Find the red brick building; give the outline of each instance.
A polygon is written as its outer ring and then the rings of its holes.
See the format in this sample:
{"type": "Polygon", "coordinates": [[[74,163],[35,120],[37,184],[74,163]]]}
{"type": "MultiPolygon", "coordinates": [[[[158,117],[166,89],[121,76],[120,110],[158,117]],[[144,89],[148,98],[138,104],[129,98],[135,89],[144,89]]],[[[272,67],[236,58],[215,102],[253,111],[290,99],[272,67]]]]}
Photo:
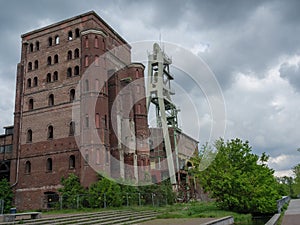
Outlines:
{"type": "MultiPolygon", "coordinates": [[[[94,12],[89,12],[22,35],[21,61],[18,65],[17,76],[15,108],[14,127],[14,150],[11,162],[10,181],[14,186],[16,206],[20,209],[33,209],[44,208],[49,194],[55,194],[60,186],[61,177],[65,177],[70,173],[74,173],[80,177],[81,184],[86,187],[97,180],[97,174],[88,164],[95,164],[109,175],[117,177],[138,179],[130,169],[124,168],[126,165],[141,164],[149,171],[149,149],[146,145],[134,151],[121,146],[111,126],[111,107],[119,91],[130,82],[144,77],[144,65],[136,63],[131,63],[130,50],[130,45],[94,12]],[[75,121],[72,115],[72,109],[77,103],[81,106],[83,98],[88,105],[91,100],[96,102],[92,111],[87,105],[79,108],[81,120],[75,121]],[[93,143],[92,137],[96,133],[102,139],[101,143],[93,143]],[[113,157],[126,163],[115,163],[112,168],[110,164],[113,157]],[[78,133],[84,141],[79,143],[74,139],[78,133]],[[109,51],[121,45],[121,51],[109,51]],[[91,72],[91,65],[93,76],[82,76],[91,72]],[[101,58],[106,52],[109,57],[101,58]],[[75,93],[82,88],[86,89],[75,93]],[[40,200],[45,196],[45,201],[40,200]]],[[[140,100],[131,110],[127,120],[134,124],[138,123],[139,127],[135,127],[135,136],[144,136],[148,134],[147,116],[145,100],[140,100]]],[[[132,97],[134,93],[126,93],[132,97]]],[[[142,177],[142,173],[137,175],[142,177]]]]}
{"type": "MultiPolygon", "coordinates": [[[[61,178],[73,173],[79,177],[82,185],[86,187],[97,180],[97,171],[115,178],[129,179],[136,183],[142,182],[152,176],[152,180],[159,182],[168,172],[166,165],[160,168],[160,160],[166,157],[163,147],[163,142],[153,149],[149,143],[150,131],[148,125],[145,91],[144,72],[145,68],[143,64],[131,62],[131,47],[125,40],[94,12],[92,11],[22,35],[21,60],[17,68],[14,126],[6,128],[6,133],[0,136],[1,157],[0,164],[0,178],[8,178],[14,189],[15,195],[15,204],[19,210],[38,209],[48,208],[49,195],[57,195],[61,184],[61,178]]],[[[184,156],[186,150],[192,151],[197,149],[197,142],[180,132],[174,139],[174,132],[170,132],[173,140],[185,139],[188,146],[179,146],[179,155],[184,156]]],[[[182,161],[177,161],[178,169],[183,171],[187,158],[181,157],[182,161]]],[[[161,131],[154,131],[159,135],[161,131]]]]}

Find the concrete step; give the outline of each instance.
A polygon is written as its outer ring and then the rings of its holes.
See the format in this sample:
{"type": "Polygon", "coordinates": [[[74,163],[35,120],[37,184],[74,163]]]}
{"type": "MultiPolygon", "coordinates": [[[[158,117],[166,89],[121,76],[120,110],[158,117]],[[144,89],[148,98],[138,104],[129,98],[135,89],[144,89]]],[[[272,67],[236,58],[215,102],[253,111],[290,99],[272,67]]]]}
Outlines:
{"type": "MultiPolygon", "coordinates": [[[[42,225],[47,224],[56,225],[79,224],[77,225],[100,224],[131,224],[130,220],[131,221],[140,220],[149,220],[155,218],[158,214],[157,212],[149,211],[138,211],[140,212],[118,210],[120,211],[104,211],[93,213],[88,213],[68,215],[55,217],[44,218],[32,220],[23,220],[21,224],[30,225],[42,225]]],[[[2,223],[7,225],[12,224],[17,224],[21,221],[17,221],[9,223],[2,223]]]]}

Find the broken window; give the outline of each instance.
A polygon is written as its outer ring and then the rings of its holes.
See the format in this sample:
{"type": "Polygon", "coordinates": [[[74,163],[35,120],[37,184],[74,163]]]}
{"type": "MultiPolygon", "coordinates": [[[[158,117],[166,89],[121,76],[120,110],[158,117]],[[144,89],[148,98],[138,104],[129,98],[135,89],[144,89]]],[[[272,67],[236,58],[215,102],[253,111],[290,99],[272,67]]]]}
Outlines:
{"type": "Polygon", "coordinates": [[[47,138],[49,139],[53,139],[53,126],[49,125],[51,126],[48,126],[48,131],[47,138]]]}
{"type": "Polygon", "coordinates": [[[33,81],[33,85],[34,87],[38,86],[38,78],[36,77],[34,77],[33,81]]]}
{"type": "Polygon", "coordinates": [[[55,38],[55,43],[56,45],[59,44],[60,40],[58,34],[55,38]]]}
{"type": "Polygon", "coordinates": [[[55,64],[58,63],[58,57],[57,53],[54,57],[54,62],[55,64]]]}
{"type": "Polygon", "coordinates": [[[27,87],[30,88],[31,88],[31,79],[29,77],[27,80],[27,87]]]}
{"type": "Polygon", "coordinates": [[[47,61],[47,65],[51,65],[52,64],[52,60],[51,56],[48,56],[47,61]]]}
{"type": "Polygon", "coordinates": [[[68,68],[67,71],[67,77],[71,77],[72,75],[72,68],[68,68]]]}
{"type": "Polygon", "coordinates": [[[72,58],[72,52],[73,51],[69,50],[67,56],[67,60],[71,60],[72,58]]]}
{"type": "Polygon", "coordinates": [[[52,159],[50,158],[48,158],[46,164],[46,168],[47,172],[51,172],[52,170],[52,159]]]}
{"type": "Polygon", "coordinates": [[[73,40],[73,35],[72,31],[69,31],[68,34],[68,39],[69,41],[73,40]]]}
{"type": "Polygon", "coordinates": [[[73,102],[75,99],[75,89],[71,89],[70,92],[70,102],[73,102]]]}
{"type": "Polygon", "coordinates": [[[49,37],[48,40],[48,46],[52,46],[52,37],[49,37]]]}
{"type": "Polygon", "coordinates": [[[53,77],[53,81],[57,81],[58,79],[58,73],[59,72],[55,71],[53,77]]]}
{"type": "Polygon", "coordinates": [[[77,49],[79,48],[75,49],[74,54],[74,58],[79,58],[79,49],[77,49]]]}
{"type": "Polygon", "coordinates": [[[75,66],[74,71],[74,75],[79,75],[79,66],[75,66]]]}
{"type": "Polygon", "coordinates": [[[29,51],[32,52],[33,52],[34,46],[32,43],[29,45],[29,51]]]}
{"type": "Polygon", "coordinates": [[[52,74],[48,73],[46,79],[47,84],[48,83],[51,82],[51,75],[52,74]]]}
{"type": "Polygon", "coordinates": [[[33,99],[29,99],[28,108],[29,110],[33,110],[34,106],[34,102],[33,99]]]}
{"type": "Polygon", "coordinates": [[[74,136],[75,132],[75,122],[73,121],[71,121],[69,125],[69,134],[70,136],[74,136]]]}
{"type": "Polygon", "coordinates": [[[75,156],[73,155],[72,154],[69,158],[69,169],[74,169],[75,167],[75,156]]]}
{"type": "Polygon", "coordinates": [[[36,41],[36,51],[39,51],[40,49],[40,45],[39,41],[36,41]]]}
{"type": "Polygon", "coordinates": [[[27,136],[26,141],[28,142],[32,142],[32,130],[30,129],[28,130],[27,131],[27,136]]]}
{"type": "Polygon", "coordinates": [[[80,31],[77,27],[75,30],[75,38],[81,37],[80,36],[80,31]]]}
{"type": "Polygon", "coordinates": [[[26,161],[25,166],[25,173],[27,174],[31,173],[31,162],[30,161],[26,161]]]}
{"type": "Polygon", "coordinates": [[[39,66],[38,61],[39,60],[35,60],[34,65],[34,69],[38,69],[38,64],[39,66]]]}
{"type": "Polygon", "coordinates": [[[32,62],[29,62],[28,65],[28,71],[31,71],[32,69],[32,62]]]}
{"type": "Polygon", "coordinates": [[[52,94],[49,95],[48,104],[49,106],[53,106],[54,104],[54,95],[52,94]]]}

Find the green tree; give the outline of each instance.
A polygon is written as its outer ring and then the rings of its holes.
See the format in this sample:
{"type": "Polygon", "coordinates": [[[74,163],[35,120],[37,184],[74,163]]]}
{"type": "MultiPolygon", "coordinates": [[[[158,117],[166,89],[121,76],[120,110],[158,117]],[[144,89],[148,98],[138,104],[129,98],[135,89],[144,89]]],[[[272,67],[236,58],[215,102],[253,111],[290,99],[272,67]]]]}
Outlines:
{"type": "Polygon", "coordinates": [[[119,185],[115,182],[111,180],[101,176],[99,176],[99,181],[91,185],[89,189],[89,202],[91,207],[96,208],[107,206],[108,207],[118,207],[122,205],[123,201],[121,193],[121,189],[119,185]]]}
{"type": "Polygon", "coordinates": [[[13,193],[11,187],[9,183],[6,179],[2,179],[0,182],[0,199],[4,200],[4,212],[6,213],[10,211],[8,210],[12,207],[13,193]]]}
{"type": "Polygon", "coordinates": [[[296,165],[293,169],[293,171],[295,175],[294,182],[292,186],[294,196],[291,197],[297,197],[297,195],[300,195],[300,164],[296,165]]]}
{"type": "MultiPolygon", "coordinates": [[[[210,193],[212,198],[216,199],[218,206],[222,208],[238,212],[249,213],[271,213],[276,211],[276,200],[280,198],[277,188],[278,183],[273,175],[274,171],[269,168],[266,163],[269,157],[265,154],[260,157],[252,153],[248,141],[244,142],[239,139],[234,139],[226,142],[222,139],[215,141],[215,148],[217,149],[218,153],[215,158],[207,169],[203,171],[197,170],[193,172],[199,179],[204,189],[210,193]]],[[[199,157],[194,158],[194,165],[199,168],[201,162],[199,159],[199,157]]]]}
{"type": "Polygon", "coordinates": [[[77,204],[78,198],[86,193],[85,189],[81,186],[78,176],[74,175],[76,174],[71,174],[66,178],[62,178],[61,181],[63,187],[59,189],[59,193],[60,192],[63,199],[63,207],[66,208],[75,208],[77,204]]]}

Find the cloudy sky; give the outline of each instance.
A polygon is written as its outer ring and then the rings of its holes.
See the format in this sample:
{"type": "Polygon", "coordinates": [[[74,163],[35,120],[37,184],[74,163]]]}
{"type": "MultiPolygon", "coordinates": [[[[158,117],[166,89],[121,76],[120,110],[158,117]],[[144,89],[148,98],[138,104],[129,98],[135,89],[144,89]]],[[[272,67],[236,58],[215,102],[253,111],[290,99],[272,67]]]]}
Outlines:
{"type": "MultiPolygon", "coordinates": [[[[148,40],[160,40],[172,43],[187,49],[204,60],[215,75],[220,86],[225,100],[226,110],[226,126],[225,139],[238,138],[249,141],[253,147],[253,151],[257,154],[264,152],[270,155],[269,165],[276,170],[276,175],[289,175],[291,168],[300,162],[300,153],[296,151],[300,146],[300,139],[298,129],[300,129],[300,29],[300,4],[298,0],[282,1],[182,1],[178,0],[170,1],[112,1],[90,0],[86,1],[76,0],[69,1],[61,0],[38,0],[22,1],[13,0],[9,1],[0,1],[0,19],[1,23],[0,50],[0,87],[1,91],[0,112],[0,127],[13,124],[16,66],[20,59],[20,35],[27,32],[91,10],[95,11],[122,36],[130,43],[148,40]]],[[[211,119],[204,97],[197,98],[197,92],[189,94],[198,109],[200,128],[200,143],[205,143],[211,119]]]]}

